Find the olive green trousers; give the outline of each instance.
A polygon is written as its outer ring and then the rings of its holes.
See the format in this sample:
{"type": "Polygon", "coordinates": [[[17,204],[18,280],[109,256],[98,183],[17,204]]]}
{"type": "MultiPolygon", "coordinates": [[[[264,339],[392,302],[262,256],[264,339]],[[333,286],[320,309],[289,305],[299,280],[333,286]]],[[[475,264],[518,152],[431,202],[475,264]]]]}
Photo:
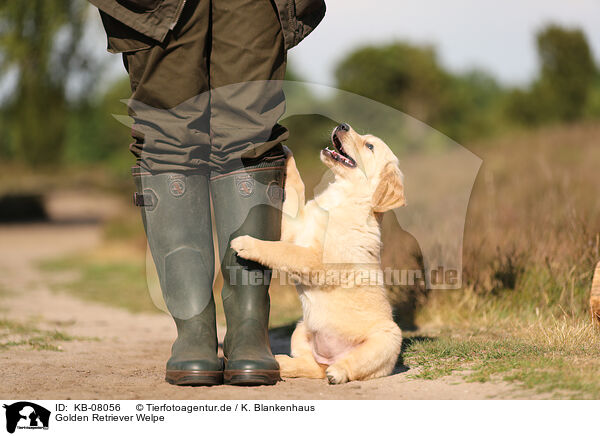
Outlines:
{"type": "Polygon", "coordinates": [[[175,25],[162,43],[154,41],[101,12],[110,51],[121,53],[131,82],[132,96],[128,103],[129,112],[134,120],[130,149],[137,159],[137,165],[152,173],[174,172],[227,173],[259,161],[264,157],[274,158],[284,156],[280,142],[287,138],[289,132],[278,123],[285,110],[285,100],[282,88],[286,64],[286,50],[276,7],[271,0],[187,0],[175,25]]]}

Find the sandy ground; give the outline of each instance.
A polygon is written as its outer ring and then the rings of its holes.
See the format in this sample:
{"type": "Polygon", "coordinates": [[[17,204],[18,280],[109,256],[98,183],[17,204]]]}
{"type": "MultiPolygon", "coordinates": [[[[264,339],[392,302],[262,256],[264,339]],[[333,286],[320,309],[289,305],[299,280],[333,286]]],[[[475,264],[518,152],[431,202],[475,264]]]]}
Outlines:
{"type": "MultiPolygon", "coordinates": [[[[50,291],[47,276],[35,268],[36,261],[96,247],[100,242],[100,222],[119,205],[109,198],[91,203],[80,202],[77,193],[53,197],[50,206],[53,222],[0,226],[0,286],[8,291],[0,300],[0,317],[12,320],[33,321],[41,328],[58,329],[71,335],[90,339],[61,343],[62,352],[19,349],[14,348],[0,352],[0,398],[5,399],[308,399],[496,399],[537,397],[506,383],[464,383],[460,377],[448,377],[436,380],[413,380],[408,377],[416,369],[400,368],[398,373],[382,379],[331,386],[323,380],[289,379],[269,387],[174,387],[163,381],[164,368],[175,333],[171,320],[165,314],[132,314],[124,310],[80,300],[70,295],[50,291]]],[[[279,330],[271,332],[274,351],[286,350],[290,339],[279,330]]]]}

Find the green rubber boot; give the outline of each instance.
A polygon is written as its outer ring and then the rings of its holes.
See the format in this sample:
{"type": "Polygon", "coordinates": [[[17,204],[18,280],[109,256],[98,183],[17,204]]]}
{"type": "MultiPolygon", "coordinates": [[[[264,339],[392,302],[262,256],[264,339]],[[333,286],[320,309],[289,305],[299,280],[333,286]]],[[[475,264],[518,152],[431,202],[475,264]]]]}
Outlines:
{"type": "Polygon", "coordinates": [[[279,366],[271,351],[268,334],[268,326],[270,303],[268,291],[272,271],[259,264],[239,257],[229,245],[236,236],[248,235],[264,240],[280,240],[285,159],[279,158],[273,161],[267,161],[230,173],[211,177],[211,191],[215,216],[224,285],[222,295],[227,324],[227,331],[223,346],[225,358],[224,383],[235,385],[271,385],[280,380],[279,366]]]}
{"type": "Polygon", "coordinates": [[[166,382],[177,385],[214,385],[222,383],[222,365],[217,356],[217,346],[215,307],[212,289],[214,270],[214,256],[210,212],[208,176],[202,175],[185,175],[177,173],[152,174],[145,172],[138,167],[133,167],[133,173],[137,189],[133,201],[142,209],[142,218],[152,256],[156,267],[166,305],[175,322],[178,336],[172,347],[172,354],[166,365],[166,382]]]}

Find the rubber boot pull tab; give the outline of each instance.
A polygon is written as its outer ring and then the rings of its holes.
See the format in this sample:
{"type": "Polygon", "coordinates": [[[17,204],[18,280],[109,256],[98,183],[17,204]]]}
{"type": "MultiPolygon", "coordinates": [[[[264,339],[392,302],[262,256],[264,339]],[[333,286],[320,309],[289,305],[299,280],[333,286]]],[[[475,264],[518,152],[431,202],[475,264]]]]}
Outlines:
{"type": "Polygon", "coordinates": [[[157,200],[156,195],[150,189],[146,189],[143,193],[135,192],[133,196],[133,202],[136,207],[142,207],[152,209],[157,205],[157,200]]]}

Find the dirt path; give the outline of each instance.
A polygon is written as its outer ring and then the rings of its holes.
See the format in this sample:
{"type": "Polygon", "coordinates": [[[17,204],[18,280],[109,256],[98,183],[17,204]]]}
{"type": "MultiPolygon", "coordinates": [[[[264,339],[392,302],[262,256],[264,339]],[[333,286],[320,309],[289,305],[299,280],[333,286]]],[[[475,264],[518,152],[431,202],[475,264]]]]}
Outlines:
{"type": "Polygon", "coordinates": [[[55,211],[56,222],[0,226],[0,287],[6,290],[0,301],[0,318],[24,322],[34,321],[38,327],[51,330],[56,329],[85,339],[61,343],[62,352],[12,348],[0,351],[0,398],[7,399],[314,399],[449,399],[532,398],[529,394],[504,383],[465,383],[456,376],[432,381],[412,380],[407,377],[414,369],[385,378],[366,382],[354,382],[339,386],[330,386],[323,380],[289,379],[270,387],[247,388],[227,386],[211,387],[174,387],[164,382],[164,363],[168,358],[175,331],[169,316],[160,314],[132,314],[124,310],[80,300],[70,295],[50,291],[45,275],[35,268],[35,261],[93,248],[100,243],[100,224],[95,218],[106,216],[115,206],[111,199],[98,203],[71,207],[73,195],[54,198],[50,209],[55,211]]]}

